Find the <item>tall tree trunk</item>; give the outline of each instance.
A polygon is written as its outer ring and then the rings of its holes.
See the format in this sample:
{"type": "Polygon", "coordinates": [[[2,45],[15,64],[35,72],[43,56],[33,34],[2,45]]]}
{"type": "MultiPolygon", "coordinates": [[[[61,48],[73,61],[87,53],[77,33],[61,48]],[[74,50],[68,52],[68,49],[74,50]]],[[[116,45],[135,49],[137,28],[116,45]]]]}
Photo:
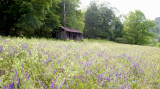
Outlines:
{"type": "Polygon", "coordinates": [[[65,5],[65,0],[64,1],[64,26],[66,26],[66,11],[65,8],[66,10],[65,5]]]}

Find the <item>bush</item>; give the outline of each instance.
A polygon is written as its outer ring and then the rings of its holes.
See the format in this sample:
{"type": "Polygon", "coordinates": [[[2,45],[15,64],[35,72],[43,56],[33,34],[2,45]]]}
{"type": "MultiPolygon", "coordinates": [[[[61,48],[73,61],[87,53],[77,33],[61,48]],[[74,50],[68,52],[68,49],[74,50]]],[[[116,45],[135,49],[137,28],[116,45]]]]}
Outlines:
{"type": "Polygon", "coordinates": [[[156,46],[159,47],[160,47],[160,43],[157,43],[156,46]]]}
{"type": "Polygon", "coordinates": [[[124,44],[128,43],[126,39],[124,38],[117,38],[115,41],[119,43],[126,43],[124,44]]]}
{"type": "Polygon", "coordinates": [[[153,38],[154,39],[149,39],[148,45],[151,46],[156,46],[156,45],[158,42],[158,40],[153,38]]]}

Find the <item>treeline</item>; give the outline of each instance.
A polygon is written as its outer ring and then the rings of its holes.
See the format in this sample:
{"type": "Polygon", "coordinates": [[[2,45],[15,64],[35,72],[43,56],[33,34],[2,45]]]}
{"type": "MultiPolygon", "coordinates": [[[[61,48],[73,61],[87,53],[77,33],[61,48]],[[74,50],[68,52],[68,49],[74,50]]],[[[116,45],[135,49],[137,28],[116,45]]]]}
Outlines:
{"type": "MultiPolygon", "coordinates": [[[[33,37],[31,36],[38,37],[52,37],[55,29],[63,25],[64,12],[64,0],[1,0],[0,3],[0,34],[6,36],[10,35],[13,36],[20,36],[33,37]]],[[[83,20],[84,13],[80,10],[76,8],[79,8],[79,0],[67,0],[65,1],[66,11],[66,26],[69,27],[76,28],[82,31],[84,27],[84,18],[83,20]]]]}
{"type": "MultiPolygon", "coordinates": [[[[100,39],[104,39],[114,41],[121,43],[137,44],[142,45],[151,44],[155,45],[159,40],[160,42],[160,19],[156,17],[155,21],[150,20],[146,19],[145,15],[141,11],[137,10],[133,11],[128,14],[124,16],[117,17],[116,15],[117,9],[110,6],[110,4],[106,3],[99,4],[95,1],[91,2],[89,6],[86,11],[84,11],[80,10],[80,0],[65,0],[66,24],[67,27],[74,28],[79,30],[84,33],[83,34],[85,38],[100,39]]],[[[0,35],[9,36],[7,35],[14,36],[37,37],[44,37],[51,38],[55,36],[55,32],[58,27],[64,26],[64,0],[1,0],[0,3],[0,35]]]]}
{"type": "Polygon", "coordinates": [[[100,38],[118,42],[121,43],[135,44],[142,45],[146,45],[150,44],[154,45],[156,44],[154,36],[154,30],[155,25],[156,25],[154,21],[146,19],[145,15],[140,10],[136,10],[131,12],[123,17],[117,17],[115,14],[116,9],[112,7],[108,4],[102,3],[104,4],[97,4],[96,2],[92,2],[88,8],[85,14],[85,25],[84,36],[88,38],[94,38],[98,39],[100,38]],[[121,19],[125,19],[124,20],[122,24],[121,19]]]}

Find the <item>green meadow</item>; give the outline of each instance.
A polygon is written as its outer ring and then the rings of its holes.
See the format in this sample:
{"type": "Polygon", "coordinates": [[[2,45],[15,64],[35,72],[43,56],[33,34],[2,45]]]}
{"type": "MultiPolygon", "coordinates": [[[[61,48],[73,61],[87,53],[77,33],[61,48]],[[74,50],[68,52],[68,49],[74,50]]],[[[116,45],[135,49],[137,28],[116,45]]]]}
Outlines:
{"type": "Polygon", "coordinates": [[[124,44],[120,44],[108,41],[85,40],[82,42],[66,41],[62,41],[51,39],[40,39],[34,38],[30,39],[22,38],[16,38],[4,37],[0,36],[0,88],[3,89],[160,89],[160,48],[157,47],[143,46],[124,44]]]}

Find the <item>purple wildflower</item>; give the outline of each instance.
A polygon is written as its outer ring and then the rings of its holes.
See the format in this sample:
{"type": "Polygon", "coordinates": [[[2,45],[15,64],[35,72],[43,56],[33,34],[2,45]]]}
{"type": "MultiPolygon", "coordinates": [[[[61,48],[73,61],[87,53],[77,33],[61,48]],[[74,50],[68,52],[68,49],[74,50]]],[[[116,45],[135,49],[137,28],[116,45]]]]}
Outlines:
{"type": "Polygon", "coordinates": [[[65,70],[66,69],[62,68],[62,73],[66,74],[64,72],[65,70]]]}
{"type": "Polygon", "coordinates": [[[5,41],[5,45],[6,44],[9,42],[5,41]]]}
{"type": "Polygon", "coordinates": [[[51,63],[51,67],[53,67],[53,65],[55,64],[51,63]]]}
{"type": "Polygon", "coordinates": [[[39,78],[37,78],[38,83],[39,82],[39,78]]]}
{"type": "Polygon", "coordinates": [[[67,65],[69,63],[64,64],[67,65]]]}
{"type": "Polygon", "coordinates": [[[51,88],[54,89],[54,83],[52,83],[51,88]]]}
{"type": "Polygon", "coordinates": [[[75,85],[78,86],[78,84],[75,85]]]}
{"type": "Polygon", "coordinates": [[[98,66],[96,70],[98,71],[99,70],[98,66]]]}
{"type": "Polygon", "coordinates": [[[50,60],[53,58],[49,57],[47,60],[47,63],[53,60],[50,60]]]}
{"type": "Polygon", "coordinates": [[[107,63],[105,63],[106,69],[107,67],[107,63]]]}
{"type": "Polygon", "coordinates": [[[128,83],[128,89],[130,89],[130,85],[128,83]]]}
{"type": "Polygon", "coordinates": [[[28,75],[28,71],[25,75],[26,77],[28,75]]]}
{"type": "Polygon", "coordinates": [[[90,73],[90,69],[88,72],[88,76],[90,73]]]}
{"type": "Polygon", "coordinates": [[[45,89],[45,83],[43,81],[42,85],[45,89]]]}
{"type": "Polygon", "coordinates": [[[133,81],[136,83],[137,83],[137,80],[133,81]]]}
{"type": "Polygon", "coordinates": [[[8,89],[8,87],[3,85],[3,87],[4,89],[8,89]]]}
{"type": "Polygon", "coordinates": [[[98,83],[100,78],[98,74],[98,83]]]}
{"type": "Polygon", "coordinates": [[[116,74],[116,77],[118,77],[118,71],[116,74]]]}
{"type": "Polygon", "coordinates": [[[13,83],[10,83],[9,86],[10,89],[15,89],[14,85],[14,81],[13,83]]]}
{"type": "Polygon", "coordinates": [[[60,89],[62,88],[62,85],[60,85],[60,89]]]}
{"type": "Polygon", "coordinates": [[[65,79],[62,84],[62,85],[66,83],[66,79],[65,79]]]}
{"type": "Polygon", "coordinates": [[[73,79],[71,82],[71,86],[73,83],[73,79]]]}
{"type": "Polygon", "coordinates": [[[66,85],[67,89],[68,87],[68,82],[66,85]]]}
{"type": "Polygon", "coordinates": [[[0,45],[0,51],[1,53],[3,49],[0,45]]]}
{"type": "Polygon", "coordinates": [[[1,75],[4,75],[3,70],[1,70],[1,75]]]}
{"type": "Polygon", "coordinates": [[[108,83],[111,81],[110,76],[108,79],[108,83]]]}
{"type": "Polygon", "coordinates": [[[18,75],[18,73],[16,69],[15,70],[17,77],[18,75]]]}
{"type": "Polygon", "coordinates": [[[47,89],[47,87],[46,85],[44,89],[47,89]]]}
{"type": "Polygon", "coordinates": [[[19,89],[21,85],[20,81],[20,77],[18,80],[17,88],[19,89]]]}
{"type": "Polygon", "coordinates": [[[27,78],[29,81],[30,77],[30,73],[27,78]]]}
{"type": "Polygon", "coordinates": [[[56,68],[54,71],[54,75],[57,71],[57,70],[56,68]]]}
{"type": "Polygon", "coordinates": [[[92,77],[94,74],[94,70],[93,68],[92,77]]]}
{"type": "Polygon", "coordinates": [[[53,80],[51,77],[51,84],[53,80]]]}
{"type": "Polygon", "coordinates": [[[58,80],[58,77],[56,76],[55,84],[58,80]]]}
{"type": "Polygon", "coordinates": [[[9,66],[8,68],[8,74],[9,72],[9,66]]]}
{"type": "Polygon", "coordinates": [[[31,51],[28,50],[28,51],[31,57],[31,51]]]}
{"type": "Polygon", "coordinates": [[[126,89],[124,83],[121,87],[121,89],[126,89]]]}
{"type": "Polygon", "coordinates": [[[80,74],[78,78],[81,78],[81,76],[80,74]]]}
{"type": "Polygon", "coordinates": [[[119,75],[120,79],[122,75],[120,73],[119,75]]]}
{"type": "Polygon", "coordinates": [[[0,82],[1,84],[1,80],[0,78],[0,82]]]}

